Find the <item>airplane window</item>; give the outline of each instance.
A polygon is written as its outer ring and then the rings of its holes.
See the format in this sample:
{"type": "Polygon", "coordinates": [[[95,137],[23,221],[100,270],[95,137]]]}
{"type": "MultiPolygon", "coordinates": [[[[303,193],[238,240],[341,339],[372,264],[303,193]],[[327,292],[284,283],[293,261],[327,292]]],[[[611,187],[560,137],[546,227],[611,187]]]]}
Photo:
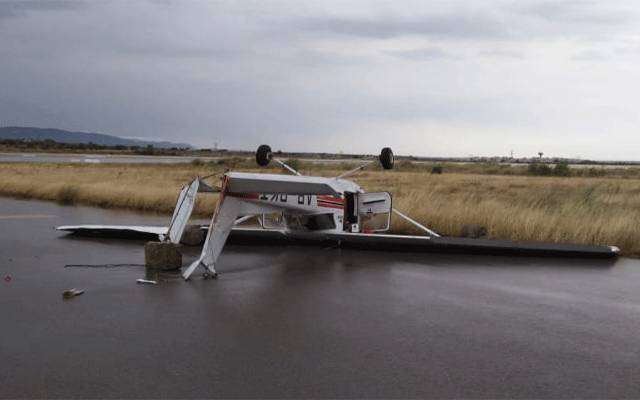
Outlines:
{"type": "Polygon", "coordinates": [[[365,233],[373,231],[385,231],[389,229],[390,219],[390,213],[373,213],[369,214],[361,214],[360,217],[361,230],[365,233]]]}
{"type": "Polygon", "coordinates": [[[262,214],[262,225],[264,229],[279,229],[283,227],[283,214],[281,213],[262,214]]]}
{"type": "Polygon", "coordinates": [[[336,227],[333,214],[319,214],[317,215],[299,215],[287,216],[286,220],[287,224],[287,228],[294,230],[311,231],[334,229],[336,227]]]}

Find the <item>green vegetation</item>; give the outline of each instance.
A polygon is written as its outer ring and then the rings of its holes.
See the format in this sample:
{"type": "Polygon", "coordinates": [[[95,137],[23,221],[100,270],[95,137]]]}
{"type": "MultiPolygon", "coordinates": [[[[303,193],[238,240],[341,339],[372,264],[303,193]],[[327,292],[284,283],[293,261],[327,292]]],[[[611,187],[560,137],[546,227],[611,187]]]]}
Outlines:
{"type": "Polygon", "coordinates": [[[566,177],[572,175],[572,171],[567,163],[559,163],[554,166],[548,164],[540,163],[532,163],[528,165],[528,171],[529,175],[540,176],[561,176],[566,177]]]}

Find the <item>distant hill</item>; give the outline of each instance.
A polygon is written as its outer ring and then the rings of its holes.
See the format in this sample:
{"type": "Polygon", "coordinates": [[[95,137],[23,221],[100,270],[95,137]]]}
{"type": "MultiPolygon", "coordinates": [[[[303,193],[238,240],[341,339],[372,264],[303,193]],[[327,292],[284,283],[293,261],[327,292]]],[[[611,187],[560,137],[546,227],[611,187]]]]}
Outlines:
{"type": "Polygon", "coordinates": [[[98,145],[109,146],[146,147],[151,144],[154,148],[192,148],[191,145],[184,143],[176,143],[164,141],[157,142],[123,138],[106,134],[96,133],[74,132],[65,130],[49,128],[23,127],[0,127],[0,140],[12,139],[15,140],[30,140],[37,141],[52,140],[59,143],[80,144],[86,144],[93,143],[98,145]]]}

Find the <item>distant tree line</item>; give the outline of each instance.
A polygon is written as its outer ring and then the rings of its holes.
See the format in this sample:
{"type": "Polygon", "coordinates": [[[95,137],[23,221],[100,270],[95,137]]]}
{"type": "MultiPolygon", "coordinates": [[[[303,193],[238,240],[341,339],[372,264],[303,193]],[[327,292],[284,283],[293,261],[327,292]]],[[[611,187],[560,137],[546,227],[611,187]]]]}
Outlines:
{"type": "Polygon", "coordinates": [[[177,147],[169,148],[156,148],[152,145],[142,146],[106,145],[96,144],[92,142],[86,143],[63,143],[48,139],[39,141],[15,139],[1,139],[0,146],[13,149],[24,150],[65,151],[109,151],[130,152],[134,154],[145,155],[178,155],[185,150],[177,147]]]}

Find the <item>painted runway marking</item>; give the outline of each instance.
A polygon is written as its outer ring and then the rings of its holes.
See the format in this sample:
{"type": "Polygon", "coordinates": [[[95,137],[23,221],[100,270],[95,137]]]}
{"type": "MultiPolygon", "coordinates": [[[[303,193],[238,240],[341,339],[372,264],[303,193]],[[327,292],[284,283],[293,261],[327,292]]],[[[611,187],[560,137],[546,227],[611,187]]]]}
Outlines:
{"type": "Polygon", "coordinates": [[[54,215],[40,214],[15,214],[11,215],[0,215],[0,220],[21,219],[38,219],[50,218],[54,218],[58,217],[54,215]]]}

